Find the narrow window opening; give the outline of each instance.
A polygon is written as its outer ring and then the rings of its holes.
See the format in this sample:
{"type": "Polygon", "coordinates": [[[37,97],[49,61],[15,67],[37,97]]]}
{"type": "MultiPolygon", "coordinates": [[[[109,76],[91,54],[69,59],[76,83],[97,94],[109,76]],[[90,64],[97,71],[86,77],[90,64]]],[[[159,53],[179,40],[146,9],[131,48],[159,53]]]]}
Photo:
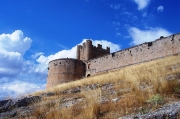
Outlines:
{"type": "Polygon", "coordinates": [[[88,64],[88,69],[90,69],[90,64],[88,64]]]}

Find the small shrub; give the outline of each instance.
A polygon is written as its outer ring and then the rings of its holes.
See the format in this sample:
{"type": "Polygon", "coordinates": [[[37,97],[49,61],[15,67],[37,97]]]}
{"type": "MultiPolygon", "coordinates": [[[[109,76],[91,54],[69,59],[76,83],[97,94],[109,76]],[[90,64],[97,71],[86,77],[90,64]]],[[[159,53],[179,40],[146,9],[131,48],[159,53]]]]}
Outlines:
{"type": "Polygon", "coordinates": [[[174,92],[179,94],[180,92],[180,85],[178,85],[174,87],[174,92]]]}
{"type": "Polygon", "coordinates": [[[148,113],[150,111],[148,109],[141,107],[140,108],[140,113],[143,114],[148,113]]]}
{"type": "Polygon", "coordinates": [[[46,102],[46,107],[50,108],[55,106],[55,102],[48,102],[47,104],[46,102]]]}
{"type": "Polygon", "coordinates": [[[163,103],[163,97],[161,95],[157,94],[156,95],[152,95],[149,100],[146,101],[149,103],[157,105],[156,106],[163,103]]]}
{"type": "Polygon", "coordinates": [[[164,38],[164,36],[160,36],[160,39],[164,38]]]}
{"type": "Polygon", "coordinates": [[[176,75],[179,80],[180,78],[180,72],[176,72],[176,75]]]}

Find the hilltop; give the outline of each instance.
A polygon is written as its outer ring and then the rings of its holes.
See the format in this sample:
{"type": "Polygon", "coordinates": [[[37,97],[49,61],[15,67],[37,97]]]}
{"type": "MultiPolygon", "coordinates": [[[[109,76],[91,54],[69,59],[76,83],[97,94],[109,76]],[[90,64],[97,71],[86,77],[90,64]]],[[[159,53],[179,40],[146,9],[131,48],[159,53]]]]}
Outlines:
{"type": "Polygon", "coordinates": [[[114,119],[119,118],[125,116],[124,118],[144,117],[148,117],[147,112],[153,119],[153,111],[155,112],[154,117],[161,113],[161,118],[172,118],[178,118],[180,107],[179,101],[180,87],[180,55],[176,55],[139,64],[137,64],[125,67],[116,71],[112,71],[99,75],[93,76],[79,80],[74,81],[67,83],[62,84],[48,89],[44,91],[34,93],[24,98],[13,100],[6,100],[0,102],[0,118],[17,118],[22,119],[26,118],[39,119],[69,119],[73,118],[78,119],[114,119]],[[159,108],[163,109],[167,109],[171,112],[163,111],[154,111],[159,108]],[[172,107],[176,107],[173,111],[172,107]],[[168,105],[163,108],[164,105],[168,105]]]}

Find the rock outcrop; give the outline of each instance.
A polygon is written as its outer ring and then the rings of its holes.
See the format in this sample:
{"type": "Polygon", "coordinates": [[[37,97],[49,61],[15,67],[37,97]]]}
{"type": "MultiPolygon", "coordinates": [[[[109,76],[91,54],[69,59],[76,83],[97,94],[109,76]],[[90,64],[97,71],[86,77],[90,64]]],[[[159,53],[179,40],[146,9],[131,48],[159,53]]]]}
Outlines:
{"type": "Polygon", "coordinates": [[[31,104],[41,101],[41,97],[39,96],[30,96],[32,97],[27,97],[19,99],[14,99],[4,100],[0,101],[0,119],[3,118],[10,118],[15,117],[20,110],[24,110],[25,111],[30,110],[26,107],[29,106],[31,104]]]}

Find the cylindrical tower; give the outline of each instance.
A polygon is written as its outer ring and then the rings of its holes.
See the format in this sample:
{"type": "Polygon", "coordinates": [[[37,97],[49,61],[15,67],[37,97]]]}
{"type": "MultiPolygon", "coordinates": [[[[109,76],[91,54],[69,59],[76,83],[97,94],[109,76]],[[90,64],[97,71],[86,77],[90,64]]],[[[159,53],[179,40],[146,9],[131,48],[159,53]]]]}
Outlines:
{"type": "Polygon", "coordinates": [[[92,49],[93,45],[92,47],[92,41],[91,40],[87,40],[86,43],[86,56],[85,60],[87,60],[91,59],[93,55],[92,53],[92,49]]]}
{"type": "Polygon", "coordinates": [[[48,71],[48,75],[46,88],[49,88],[60,84],[65,82],[69,82],[74,80],[83,78],[85,75],[85,63],[80,60],[64,58],[60,59],[57,59],[49,62],[48,71]]]}

